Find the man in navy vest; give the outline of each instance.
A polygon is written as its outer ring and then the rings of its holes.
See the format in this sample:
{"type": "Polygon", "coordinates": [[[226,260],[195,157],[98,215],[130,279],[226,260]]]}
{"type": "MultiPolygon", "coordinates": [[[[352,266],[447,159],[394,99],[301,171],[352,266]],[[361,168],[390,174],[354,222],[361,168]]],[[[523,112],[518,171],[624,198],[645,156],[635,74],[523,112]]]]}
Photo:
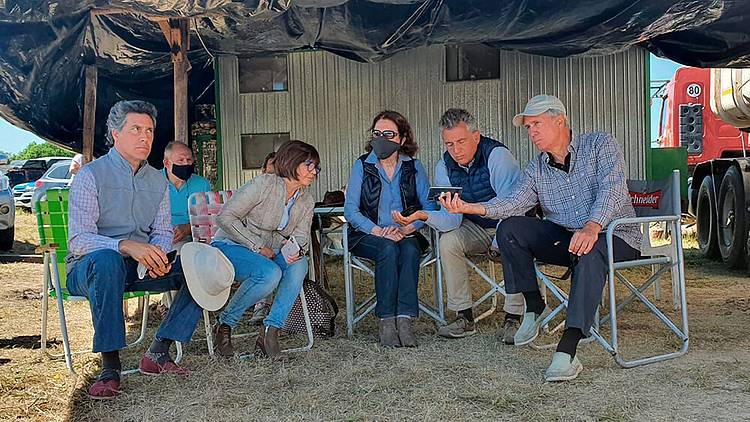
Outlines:
{"type": "Polygon", "coordinates": [[[71,294],[88,297],[94,326],[93,351],[102,354],[102,372],[89,390],[89,396],[96,399],[112,399],[119,393],[121,365],[118,351],[126,346],[122,300],[125,291],[144,290],[154,291],[179,290],[169,313],[160,326],[153,342],[139,363],[139,372],[150,375],[169,373],[184,375],[188,372],[176,364],[169,355],[169,347],[174,341],[189,342],[202,311],[188,292],[179,259],[173,263],[168,262],[167,253],[172,250],[173,231],[170,222],[169,193],[164,175],[149,165],[146,160],[151,150],[154,134],[156,109],[152,104],[141,101],[120,101],[111,108],[107,121],[107,138],[115,144],[106,155],[82,167],[73,180],[69,198],[69,232],[67,264],[67,286],[71,294]],[[139,263],[146,269],[145,279],[139,280],[139,263]]]}
{"type": "MultiPolygon", "coordinates": [[[[435,175],[436,185],[462,187],[461,199],[471,203],[487,201],[497,196],[501,197],[510,192],[520,174],[519,164],[505,145],[498,141],[481,135],[475,118],[467,110],[452,108],[446,111],[440,119],[441,135],[446,148],[443,158],[436,164],[435,175]]],[[[438,329],[438,334],[447,338],[463,338],[476,332],[472,307],[473,303],[467,268],[464,258],[484,254],[490,250],[498,221],[474,215],[451,214],[442,208],[438,211],[419,211],[406,218],[401,217],[399,223],[404,225],[419,219],[443,233],[440,242],[441,261],[448,291],[448,308],[457,312],[457,318],[451,323],[438,329]]],[[[504,308],[506,312],[504,326],[500,336],[506,344],[512,344],[524,310],[524,302],[521,293],[506,296],[504,308]]]]}

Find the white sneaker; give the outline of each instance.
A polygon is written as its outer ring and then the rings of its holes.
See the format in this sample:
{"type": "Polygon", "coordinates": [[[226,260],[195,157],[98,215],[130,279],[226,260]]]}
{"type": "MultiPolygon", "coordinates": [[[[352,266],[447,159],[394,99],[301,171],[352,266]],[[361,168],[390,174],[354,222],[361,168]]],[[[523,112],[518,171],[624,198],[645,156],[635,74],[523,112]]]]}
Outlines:
{"type": "Polygon", "coordinates": [[[553,356],[552,361],[545,374],[545,381],[550,382],[569,381],[575,379],[583,369],[583,366],[576,356],[572,358],[569,354],[562,352],[555,352],[553,356]]]}
{"type": "Polygon", "coordinates": [[[514,344],[517,346],[523,346],[528,344],[537,338],[542,321],[551,313],[551,308],[546,307],[541,315],[537,316],[534,312],[527,312],[524,314],[522,322],[514,337],[514,344]]]}

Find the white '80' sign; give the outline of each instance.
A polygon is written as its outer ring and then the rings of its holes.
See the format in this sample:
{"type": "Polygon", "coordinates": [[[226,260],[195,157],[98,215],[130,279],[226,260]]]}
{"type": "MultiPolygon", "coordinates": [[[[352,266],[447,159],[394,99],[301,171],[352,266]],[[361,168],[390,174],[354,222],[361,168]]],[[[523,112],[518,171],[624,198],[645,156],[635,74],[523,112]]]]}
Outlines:
{"type": "Polygon", "coordinates": [[[693,83],[689,85],[688,86],[686,91],[688,96],[693,97],[699,97],[701,93],[701,87],[698,83],[693,83]]]}

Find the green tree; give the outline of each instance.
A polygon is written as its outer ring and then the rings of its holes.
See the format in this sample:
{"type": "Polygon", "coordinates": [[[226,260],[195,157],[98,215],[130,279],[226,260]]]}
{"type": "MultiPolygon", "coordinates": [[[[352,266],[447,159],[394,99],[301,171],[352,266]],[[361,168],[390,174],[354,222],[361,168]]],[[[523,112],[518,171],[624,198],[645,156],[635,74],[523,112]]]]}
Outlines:
{"type": "Polygon", "coordinates": [[[11,159],[14,160],[26,160],[30,159],[55,156],[56,157],[72,157],[74,153],[47,142],[38,144],[33,141],[17,154],[13,155],[11,159]]]}

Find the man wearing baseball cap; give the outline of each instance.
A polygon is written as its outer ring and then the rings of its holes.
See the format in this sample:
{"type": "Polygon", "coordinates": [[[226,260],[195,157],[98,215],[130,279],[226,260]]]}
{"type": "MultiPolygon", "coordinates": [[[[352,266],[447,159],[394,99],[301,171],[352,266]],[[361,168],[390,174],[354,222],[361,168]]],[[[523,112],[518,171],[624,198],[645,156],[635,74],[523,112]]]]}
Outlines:
{"type": "MultiPolygon", "coordinates": [[[[523,126],[540,154],[529,162],[521,178],[508,196],[495,198],[483,203],[465,203],[458,197],[443,198],[440,203],[451,212],[477,215],[503,220],[497,229],[507,293],[523,293],[526,305],[523,321],[515,337],[515,345],[520,346],[529,344],[537,337],[541,323],[550,311],[545,305],[536,281],[534,260],[573,268],[565,330],[546,374],[546,381],[565,381],[575,379],[583,368],[576,355],[578,342],[589,335],[602,294],[607,272],[607,247],[603,230],[613,219],[636,216],[628,195],[623,156],[613,136],[600,132],[573,134],[569,126],[565,107],[559,99],[550,95],[537,95],[529,100],[524,110],[512,119],[516,127],[523,126]],[[516,215],[538,202],[541,206],[546,219],[516,215]]],[[[641,234],[637,225],[620,225],[614,232],[614,261],[636,259],[639,254],[641,234]]]]}

